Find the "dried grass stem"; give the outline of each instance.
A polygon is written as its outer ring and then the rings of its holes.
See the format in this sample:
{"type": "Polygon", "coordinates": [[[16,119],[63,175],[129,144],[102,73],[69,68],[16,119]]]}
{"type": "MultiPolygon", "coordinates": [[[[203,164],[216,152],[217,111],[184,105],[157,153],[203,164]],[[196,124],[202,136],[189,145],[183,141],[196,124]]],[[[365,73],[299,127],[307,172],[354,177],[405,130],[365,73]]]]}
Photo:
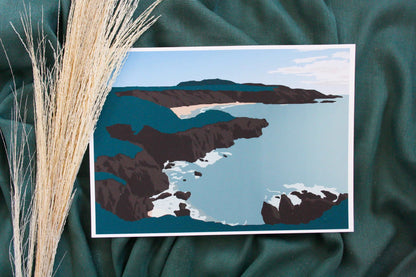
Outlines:
{"type": "MultiPolygon", "coordinates": [[[[16,254],[15,263],[27,264],[23,267],[17,264],[14,268],[25,268],[24,272],[16,271],[16,276],[31,276],[33,271],[35,276],[52,276],[56,251],[74,195],[73,184],[105,100],[120,69],[127,52],[133,44],[158,18],[149,16],[160,0],[155,1],[146,11],[134,20],[134,13],[139,2],[135,0],[108,0],[104,1],[88,0],[72,0],[64,46],[51,46],[41,30],[39,42],[34,41],[32,31],[33,25],[27,12],[22,18],[25,35],[23,41],[32,62],[34,95],[36,146],[36,177],[34,199],[31,205],[29,240],[27,258],[21,258],[16,254]],[[53,48],[55,60],[51,68],[46,67],[46,50],[49,46],[53,48]]],[[[15,231],[14,240],[22,241],[21,233],[15,231]]],[[[15,199],[12,207],[23,205],[15,199]]]]}

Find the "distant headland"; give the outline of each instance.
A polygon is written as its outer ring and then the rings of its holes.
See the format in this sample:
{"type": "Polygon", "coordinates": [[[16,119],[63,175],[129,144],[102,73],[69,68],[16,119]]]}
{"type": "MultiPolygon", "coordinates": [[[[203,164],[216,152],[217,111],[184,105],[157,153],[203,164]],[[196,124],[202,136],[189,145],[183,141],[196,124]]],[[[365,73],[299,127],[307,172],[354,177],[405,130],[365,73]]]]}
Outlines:
{"type": "Polygon", "coordinates": [[[159,105],[170,108],[176,107],[206,104],[237,103],[289,104],[318,103],[317,99],[328,99],[341,98],[342,96],[330,94],[326,95],[318,91],[297,88],[293,89],[286,86],[278,85],[266,85],[259,83],[249,83],[239,84],[228,80],[216,79],[205,79],[201,81],[188,81],[179,83],[177,86],[155,91],[152,87],[136,89],[131,89],[124,91],[117,92],[117,96],[132,96],[153,102],[159,105]]]}

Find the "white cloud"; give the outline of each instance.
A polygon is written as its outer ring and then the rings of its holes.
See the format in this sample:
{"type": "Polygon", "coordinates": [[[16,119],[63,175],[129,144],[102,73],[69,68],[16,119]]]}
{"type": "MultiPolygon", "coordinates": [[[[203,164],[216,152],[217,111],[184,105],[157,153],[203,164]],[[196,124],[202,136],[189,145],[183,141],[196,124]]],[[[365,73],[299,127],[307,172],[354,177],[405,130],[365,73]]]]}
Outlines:
{"type": "Polygon", "coordinates": [[[329,57],[327,56],[318,56],[316,57],[311,57],[299,59],[295,59],[294,61],[296,64],[303,63],[308,63],[313,62],[319,59],[324,59],[329,57]]]}
{"type": "Polygon", "coordinates": [[[302,52],[310,52],[315,51],[313,52],[319,51],[330,50],[334,49],[333,47],[326,45],[322,45],[317,44],[313,45],[308,45],[307,47],[301,46],[298,47],[300,48],[296,48],[297,51],[302,52]]]}
{"type": "Polygon", "coordinates": [[[347,85],[349,82],[349,64],[347,60],[334,59],[326,60],[321,60],[299,65],[286,67],[282,67],[275,70],[270,71],[267,73],[273,74],[278,73],[288,75],[294,75],[302,77],[310,77],[314,80],[305,80],[301,82],[305,84],[326,85],[347,85]]]}
{"type": "Polygon", "coordinates": [[[341,51],[343,52],[337,52],[333,54],[332,55],[333,58],[339,58],[349,60],[350,56],[349,52],[345,51],[341,51]]]}

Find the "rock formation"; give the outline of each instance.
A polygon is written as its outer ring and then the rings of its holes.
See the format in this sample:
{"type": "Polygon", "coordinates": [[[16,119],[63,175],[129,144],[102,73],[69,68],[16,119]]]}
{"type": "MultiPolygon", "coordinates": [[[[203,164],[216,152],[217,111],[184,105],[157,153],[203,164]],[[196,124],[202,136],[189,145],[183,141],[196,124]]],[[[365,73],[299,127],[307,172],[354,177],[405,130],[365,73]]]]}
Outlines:
{"type": "Polygon", "coordinates": [[[316,103],[316,99],[331,99],[340,97],[342,96],[326,95],[314,90],[294,89],[284,86],[273,86],[270,90],[256,91],[239,91],[231,90],[227,91],[197,90],[185,90],[178,87],[161,91],[135,90],[125,91],[115,93],[119,96],[132,96],[147,100],[168,108],[202,104],[223,103],[232,103],[236,102],[245,103],[283,104],[316,103]]]}
{"type": "Polygon", "coordinates": [[[278,208],[266,202],[263,202],[263,206],[261,212],[264,222],[271,225],[280,223],[287,224],[294,224],[307,223],[322,216],[324,212],[336,205],[338,205],[349,197],[346,193],[342,194],[336,195],[328,191],[321,191],[325,195],[323,198],[320,196],[305,190],[301,192],[295,191],[291,193],[301,199],[301,203],[297,205],[293,205],[289,197],[285,194],[281,194],[279,206],[278,208]]]}
{"type": "MultiPolygon", "coordinates": [[[[237,118],[227,122],[220,122],[171,134],[160,132],[146,125],[137,135],[130,125],[118,124],[106,127],[111,137],[133,143],[144,149],[133,158],[120,154],[113,157],[105,156],[99,156],[95,163],[95,171],[110,173],[124,180],[126,185],[112,179],[96,181],[96,201],[105,209],[117,215],[123,219],[132,221],[148,217],[148,212],[153,209],[153,201],[169,197],[170,193],[164,193],[155,198],[154,196],[169,188],[169,179],[162,169],[174,166],[173,161],[183,161],[194,162],[201,158],[214,149],[230,147],[236,139],[259,137],[262,133],[262,129],[268,125],[267,121],[263,119],[237,118]]],[[[185,201],[190,197],[190,192],[176,192],[174,196],[185,201]]],[[[184,206],[174,213],[178,215],[188,215],[188,211],[184,206]]],[[[198,176],[203,174],[194,174],[198,176]]]]}

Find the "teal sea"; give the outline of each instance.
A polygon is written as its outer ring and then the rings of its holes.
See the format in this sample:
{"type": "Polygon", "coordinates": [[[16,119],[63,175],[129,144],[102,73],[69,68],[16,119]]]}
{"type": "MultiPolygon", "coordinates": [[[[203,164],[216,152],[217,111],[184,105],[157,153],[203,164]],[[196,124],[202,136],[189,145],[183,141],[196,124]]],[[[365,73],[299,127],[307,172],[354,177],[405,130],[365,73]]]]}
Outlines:
{"type": "MultiPolygon", "coordinates": [[[[291,230],[316,229],[341,229],[348,228],[348,208],[347,201],[328,210],[322,217],[307,224],[293,225],[276,224],[272,226],[264,224],[260,213],[263,201],[268,202],[276,195],[293,191],[294,187],[313,188],[323,188],[340,193],[348,192],[348,97],[336,99],[336,103],[295,104],[283,105],[257,104],[221,106],[214,110],[201,109],[193,113],[190,118],[180,119],[171,110],[146,101],[131,97],[117,97],[112,94],[107,102],[95,134],[95,157],[102,155],[112,156],[119,152],[131,156],[142,149],[129,143],[114,140],[106,134],[105,126],[117,123],[131,124],[138,132],[145,124],[164,132],[175,132],[220,121],[227,121],[237,117],[265,118],[270,125],[263,129],[263,135],[257,138],[236,140],[234,145],[225,149],[216,149],[201,162],[191,163],[179,163],[171,170],[165,171],[171,183],[171,189],[192,192],[191,196],[186,203],[201,215],[214,222],[204,222],[196,218],[166,216],[158,218],[143,219],[135,222],[127,222],[96,205],[96,218],[97,234],[132,233],[150,233],[160,229],[162,233],[183,232],[225,231],[291,230]],[[201,177],[195,176],[194,171],[201,172],[201,177]]],[[[106,173],[96,173],[96,179],[117,178],[106,173]]]]}

